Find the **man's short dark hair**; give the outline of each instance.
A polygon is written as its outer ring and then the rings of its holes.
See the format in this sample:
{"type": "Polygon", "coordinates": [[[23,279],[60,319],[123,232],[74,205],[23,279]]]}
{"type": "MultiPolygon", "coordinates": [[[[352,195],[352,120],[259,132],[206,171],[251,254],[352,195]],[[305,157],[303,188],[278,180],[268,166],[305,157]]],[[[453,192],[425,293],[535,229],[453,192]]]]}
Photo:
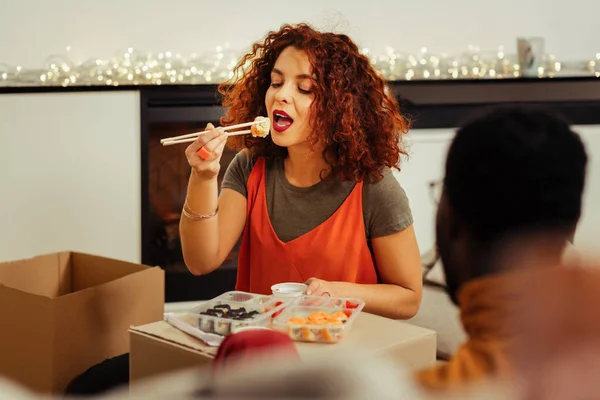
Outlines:
{"type": "Polygon", "coordinates": [[[520,232],[551,230],[567,234],[574,229],[580,216],[587,163],[587,154],[579,135],[574,132],[566,121],[541,108],[503,107],[486,113],[468,123],[458,130],[447,155],[444,185],[447,199],[455,212],[469,227],[479,240],[491,241],[520,232]]]}

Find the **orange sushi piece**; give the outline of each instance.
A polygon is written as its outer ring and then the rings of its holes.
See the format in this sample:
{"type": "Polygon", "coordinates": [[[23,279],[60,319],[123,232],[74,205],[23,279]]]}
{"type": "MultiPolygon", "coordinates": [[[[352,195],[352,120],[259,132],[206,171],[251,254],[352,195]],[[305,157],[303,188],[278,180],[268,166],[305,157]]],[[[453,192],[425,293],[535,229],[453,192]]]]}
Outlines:
{"type": "Polygon", "coordinates": [[[304,327],[299,328],[301,329],[301,336],[303,340],[310,341],[314,340],[313,337],[313,335],[311,335],[311,332],[309,328],[304,326],[304,327]]]}
{"type": "Polygon", "coordinates": [[[305,318],[298,318],[294,317],[289,319],[288,322],[294,324],[308,324],[309,322],[309,320],[305,318]]]}
{"type": "Polygon", "coordinates": [[[319,311],[308,316],[308,320],[312,322],[312,321],[322,319],[326,319],[329,315],[326,313],[322,311],[319,311]]]}
{"type": "Polygon", "coordinates": [[[338,311],[328,316],[328,318],[329,320],[342,321],[342,322],[347,320],[348,318],[348,317],[344,312],[340,311],[338,311]]]}
{"type": "Polygon", "coordinates": [[[329,342],[333,342],[337,341],[331,334],[327,328],[323,328],[321,331],[321,338],[325,341],[329,342]]]}

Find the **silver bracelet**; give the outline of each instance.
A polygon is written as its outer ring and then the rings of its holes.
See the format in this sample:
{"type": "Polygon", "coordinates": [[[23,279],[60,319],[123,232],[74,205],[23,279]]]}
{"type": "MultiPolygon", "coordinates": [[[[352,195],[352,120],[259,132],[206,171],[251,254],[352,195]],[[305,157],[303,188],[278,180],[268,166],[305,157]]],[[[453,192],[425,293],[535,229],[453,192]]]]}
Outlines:
{"type": "Polygon", "coordinates": [[[189,219],[194,221],[205,220],[213,218],[218,214],[218,205],[216,210],[209,214],[204,215],[195,213],[193,210],[191,210],[186,200],[182,209],[183,215],[189,219]]]}

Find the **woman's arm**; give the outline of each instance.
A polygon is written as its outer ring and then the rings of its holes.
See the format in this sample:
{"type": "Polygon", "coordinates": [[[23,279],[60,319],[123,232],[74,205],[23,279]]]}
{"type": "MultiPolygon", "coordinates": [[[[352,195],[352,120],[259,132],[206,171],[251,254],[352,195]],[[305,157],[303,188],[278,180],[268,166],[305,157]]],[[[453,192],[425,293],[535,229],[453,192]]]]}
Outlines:
{"type": "Polygon", "coordinates": [[[328,282],[313,278],[309,279],[309,290],[314,294],[318,295],[327,292],[332,296],[341,297],[355,297],[363,299],[366,303],[364,311],[394,319],[409,319],[417,313],[420,305],[422,293],[422,279],[420,255],[413,227],[412,225],[401,231],[385,236],[372,239],[372,243],[375,259],[382,284],[360,284],[344,282],[328,282]]]}
{"type": "MultiPolygon", "coordinates": [[[[218,206],[219,210],[217,216],[208,220],[194,221],[182,216],[180,224],[180,234],[184,259],[185,263],[192,274],[199,275],[210,273],[219,267],[230,253],[241,234],[245,225],[247,200],[244,196],[236,191],[223,188],[218,199],[218,206]]],[[[188,189],[189,197],[194,193],[209,193],[210,189],[201,185],[197,187],[188,189]]]]}
{"type": "Polygon", "coordinates": [[[216,269],[223,263],[242,233],[246,218],[246,199],[242,194],[232,190],[223,188],[219,197],[217,178],[220,167],[220,160],[227,137],[221,129],[217,130],[210,124],[206,127],[209,132],[202,135],[186,149],[186,156],[191,167],[192,171],[188,184],[186,207],[188,213],[199,215],[210,215],[218,210],[215,215],[207,219],[194,219],[183,214],[180,221],[180,236],[184,260],[190,272],[196,275],[206,274],[216,269]],[[199,158],[198,151],[203,147],[211,156],[207,159],[199,158]]]}

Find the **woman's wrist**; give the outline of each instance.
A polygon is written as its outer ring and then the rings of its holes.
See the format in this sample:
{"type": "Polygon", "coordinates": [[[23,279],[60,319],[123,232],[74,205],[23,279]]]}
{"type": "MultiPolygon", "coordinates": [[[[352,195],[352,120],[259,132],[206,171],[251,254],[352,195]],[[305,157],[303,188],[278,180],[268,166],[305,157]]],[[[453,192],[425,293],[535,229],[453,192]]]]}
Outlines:
{"type": "Polygon", "coordinates": [[[192,167],[190,177],[190,181],[189,181],[191,185],[205,185],[205,184],[213,182],[217,182],[218,178],[218,173],[213,176],[206,176],[199,173],[194,169],[192,167]]]}
{"type": "MultiPolygon", "coordinates": [[[[198,216],[205,216],[215,212],[218,206],[218,183],[216,177],[212,179],[207,179],[197,176],[193,171],[188,184],[187,195],[184,205],[185,210],[188,214],[198,216]]],[[[207,218],[199,218],[203,220],[207,218]]]]}
{"type": "Polygon", "coordinates": [[[190,208],[186,199],[183,206],[182,210],[182,214],[187,218],[193,221],[199,221],[204,220],[211,219],[217,216],[218,212],[218,205],[217,207],[214,211],[207,214],[201,214],[196,212],[190,208]]]}

